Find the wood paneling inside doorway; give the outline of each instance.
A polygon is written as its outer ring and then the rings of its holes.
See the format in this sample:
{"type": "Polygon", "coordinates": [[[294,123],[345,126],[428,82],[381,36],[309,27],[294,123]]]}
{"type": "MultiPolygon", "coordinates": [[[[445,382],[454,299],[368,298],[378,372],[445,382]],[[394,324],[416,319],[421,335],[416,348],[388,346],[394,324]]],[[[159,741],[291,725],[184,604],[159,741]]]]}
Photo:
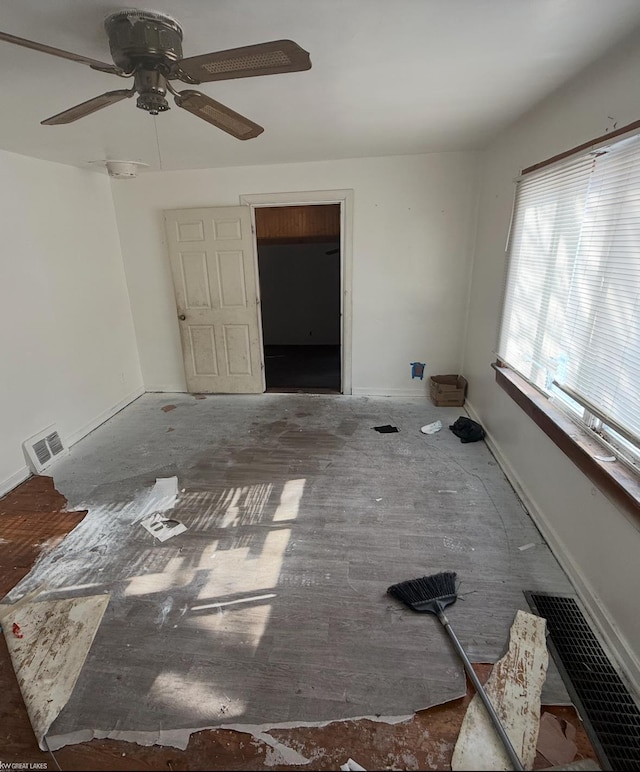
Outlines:
{"type": "Polygon", "coordinates": [[[340,239],[340,204],[329,204],[327,205],[309,205],[255,208],[256,235],[258,244],[272,244],[322,242],[340,239]]]}

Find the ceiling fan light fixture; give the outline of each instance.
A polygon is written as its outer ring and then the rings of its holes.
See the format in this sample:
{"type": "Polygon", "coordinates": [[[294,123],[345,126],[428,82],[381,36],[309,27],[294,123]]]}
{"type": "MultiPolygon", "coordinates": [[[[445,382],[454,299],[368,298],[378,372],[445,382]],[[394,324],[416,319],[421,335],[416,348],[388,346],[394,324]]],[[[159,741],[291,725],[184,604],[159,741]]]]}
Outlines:
{"type": "Polygon", "coordinates": [[[156,93],[144,93],[139,95],[136,102],[136,106],[152,115],[157,115],[160,113],[170,109],[167,101],[165,97],[156,93]]]}
{"type": "Polygon", "coordinates": [[[135,73],[135,88],[138,94],[137,103],[137,107],[146,111],[152,115],[156,115],[160,112],[170,109],[167,101],[165,97],[167,91],[168,83],[165,76],[161,71],[142,69],[135,73]]]}

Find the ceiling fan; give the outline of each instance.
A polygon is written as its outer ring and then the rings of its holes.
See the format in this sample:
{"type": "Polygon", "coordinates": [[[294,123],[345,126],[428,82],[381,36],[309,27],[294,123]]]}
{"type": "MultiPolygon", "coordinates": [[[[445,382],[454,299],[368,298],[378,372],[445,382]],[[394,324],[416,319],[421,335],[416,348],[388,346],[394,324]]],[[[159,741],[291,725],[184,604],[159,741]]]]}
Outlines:
{"type": "Polygon", "coordinates": [[[131,88],[109,91],[42,121],[43,125],[57,125],[70,123],[117,102],[137,95],[137,107],[155,115],[168,109],[167,92],[173,95],[175,104],[242,141],[258,136],[265,129],[256,123],[194,89],[176,90],[169,81],[178,80],[190,85],[206,82],[308,70],[311,66],[309,53],[290,40],[278,40],[183,58],[182,51],[183,32],[179,23],[169,15],[147,10],[124,9],[108,15],[104,23],[114,64],[106,63],[6,33],[0,32],[0,40],[84,64],[96,70],[135,80],[131,88]]]}

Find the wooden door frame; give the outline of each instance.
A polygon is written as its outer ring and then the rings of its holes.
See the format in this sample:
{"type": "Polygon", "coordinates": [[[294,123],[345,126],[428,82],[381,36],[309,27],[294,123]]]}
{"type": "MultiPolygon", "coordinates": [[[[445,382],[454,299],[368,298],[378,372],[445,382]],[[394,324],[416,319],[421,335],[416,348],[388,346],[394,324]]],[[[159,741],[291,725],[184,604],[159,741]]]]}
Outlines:
{"type": "MultiPolygon", "coordinates": [[[[258,279],[258,302],[260,303],[260,290],[257,241],[255,223],[255,207],[274,207],[321,204],[340,204],[340,222],[341,298],[340,307],[341,317],[340,321],[341,337],[341,393],[347,395],[352,394],[352,275],[353,253],[353,205],[354,191],[350,189],[335,190],[301,191],[294,192],[239,195],[240,204],[250,206],[251,215],[256,275],[258,279]]],[[[262,367],[264,372],[264,346],[262,334],[262,314],[258,313],[262,358],[262,367]]]]}

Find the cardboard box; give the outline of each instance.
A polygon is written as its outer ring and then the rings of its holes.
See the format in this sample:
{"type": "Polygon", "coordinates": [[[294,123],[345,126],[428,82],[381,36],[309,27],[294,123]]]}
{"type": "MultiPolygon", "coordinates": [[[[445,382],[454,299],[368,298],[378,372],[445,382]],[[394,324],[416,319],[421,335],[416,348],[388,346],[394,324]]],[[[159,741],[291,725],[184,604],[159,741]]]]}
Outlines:
{"type": "Polygon", "coordinates": [[[451,375],[435,375],[430,378],[430,393],[431,399],[436,406],[463,406],[465,401],[467,386],[467,381],[462,375],[449,374],[451,375]]]}

